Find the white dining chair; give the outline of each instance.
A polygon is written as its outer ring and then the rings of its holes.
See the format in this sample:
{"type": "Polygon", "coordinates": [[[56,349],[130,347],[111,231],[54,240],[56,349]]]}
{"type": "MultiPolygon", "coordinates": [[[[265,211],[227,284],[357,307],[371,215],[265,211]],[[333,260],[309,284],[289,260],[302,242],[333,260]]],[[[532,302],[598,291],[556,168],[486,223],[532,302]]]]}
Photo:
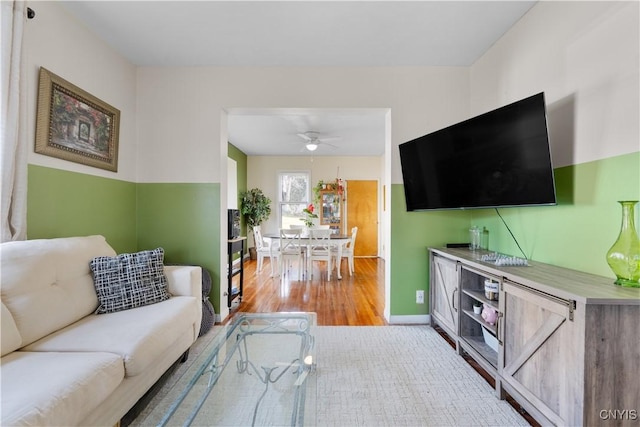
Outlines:
{"type": "Polygon", "coordinates": [[[269,241],[264,239],[262,233],[260,226],[255,226],[253,229],[255,248],[256,246],[257,260],[256,275],[261,273],[265,257],[269,257],[271,266],[271,276],[274,276],[275,272],[274,264],[277,268],[279,252],[277,250],[278,242],[269,241]]]}
{"type": "Polygon", "coordinates": [[[285,267],[288,271],[292,261],[296,261],[298,270],[298,280],[300,280],[303,264],[303,248],[301,244],[301,229],[280,229],[280,242],[278,250],[280,270],[280,276],[284,278],[284,273],[285,267]]]}
{"type": "Polygon", "coordinates": [[[330,237],[332,233],[331,229],[321,228],[311,228],[309,231],[309,238],[310,240],[307,253],[307,261],[308,279],[311,279],[313,275],[313,261],[324,261],[327,265],[327,280],[331,280],[331,261],[332,255],[330,237]]]}
{"type": "MultiPolygon", "coordinates": [[[[356,226],[351,229],[351,238],[348,242],[343,245],[342,252],[342,257],[340,260],[336,259],[336,263],[337,269],[341,268],[342,259],[347,258],[348,262],[349,272],[350,276],[352,276],[354,272],[354,252],[356,239],[357,235],[358,227],[356,226]]],[[[337,258],[337,250],[333,248],[333,253],[335,258],[337,258]]]]}

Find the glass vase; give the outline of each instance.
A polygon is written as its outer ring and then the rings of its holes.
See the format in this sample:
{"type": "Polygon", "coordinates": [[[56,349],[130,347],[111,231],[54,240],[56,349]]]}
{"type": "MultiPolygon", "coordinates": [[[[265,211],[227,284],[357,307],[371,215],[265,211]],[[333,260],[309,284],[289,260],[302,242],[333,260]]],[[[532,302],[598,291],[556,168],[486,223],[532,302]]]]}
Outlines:
{"type": "Polygon", "coordinates": [[[627,287],[640,287],[640,241],[636,232],[634,221],[634,209],[638,201],[619,201],[622,208],[622,221],[620,233],[616,241],[607,254],[607,262],[617,278],[615,284],[627,287]]]}

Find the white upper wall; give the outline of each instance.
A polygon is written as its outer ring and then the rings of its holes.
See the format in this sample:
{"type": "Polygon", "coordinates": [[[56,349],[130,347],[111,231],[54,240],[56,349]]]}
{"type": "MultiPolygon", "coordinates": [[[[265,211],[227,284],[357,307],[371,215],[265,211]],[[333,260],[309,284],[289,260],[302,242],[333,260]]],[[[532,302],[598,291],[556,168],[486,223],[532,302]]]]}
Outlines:
{"type": "Polygon", "coordinates": [[[28,163],[77,172],[135,182],[136,176],[137,135],[136,102],[136,71],[135,67],[66,13],[61,7],[53,2],[31,2],[36,11],[36,18],[25,22],[24,49],[25,66],[27,81],[28,141],[32,141],[28,156],[28,163]],[[118,173],[34,153],[39,70],[41,66],[114,107],[120,110],[119,150],[118,173]]]}
{"type": "Polygon", "coordinates": [[[389,108],[391,112],[391,183],[402,183],[397,145],[406,141],[540,91],[547,95],[554,162],[556,166],[581,163],[636,151],[639,147],[639,2],[540,1],[471,68],[397,67],[368,68],[300,67],[239,67],[135,68],[53,2],[37,2],[37,17],[25,25],[25,64],[28,82],[28,122],[29,140],[34,141],[39,66],[43,66],[115,107],[121,111],[119,171],[115,173],[30,152],[29,163],[136,182],[225,182],[222,158],[226,156],[225,126],[221,119],[226,108],[389,108]]]}
{"type": "Polygon", "coordinates": [[[468,114],[469,82],[468,68],[454,67],[391,67],[387,68],[327,67],[263,67],[195,67],[191,68],[138,68],[138,122],[140,149],[138,181],[143,182],[222,182],[220,167],[222,155],[226,156],[226,138],[221,120],[224,111],[234,108],[389,108],[391,112],[392,164],[392,183],[402,183],[397,145],[465,118],[468,114]]]}
{"type": "Polygon", "coordinates": [[[612,2],[570,1],[540,1],[471,68],[471,114],[476,115],[544,90],[546,99],[552,154],[555,167],[584,163],[640,150],[639,65],[640,46],[639,1],[612,2]]]}

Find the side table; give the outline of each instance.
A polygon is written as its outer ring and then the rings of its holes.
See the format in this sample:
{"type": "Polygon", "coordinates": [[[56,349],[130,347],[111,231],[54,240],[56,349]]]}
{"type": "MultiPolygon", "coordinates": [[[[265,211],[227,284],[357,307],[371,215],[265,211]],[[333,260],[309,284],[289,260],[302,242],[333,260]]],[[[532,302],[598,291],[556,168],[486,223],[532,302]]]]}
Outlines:
{"type": "Polygon", "coordinates": [[[244,244],[247,238],[245,237],[236,237],[238,238],[228,240],[228,271],[227,275],[228,279],[227,302],[228,308],[230,308],[233,300],[238,296],[240,302],[242,301],[243,289],[244,263],[243,259],[244,249],[244,244]],[[236,253],[240,253],[240,258],[239,267],[233,269],[233,255],[236,253]],[[237,288],[233,288],[232,281],[233,277],[239,274],[240,275],[239,280],[239,284],[237,288]]]}

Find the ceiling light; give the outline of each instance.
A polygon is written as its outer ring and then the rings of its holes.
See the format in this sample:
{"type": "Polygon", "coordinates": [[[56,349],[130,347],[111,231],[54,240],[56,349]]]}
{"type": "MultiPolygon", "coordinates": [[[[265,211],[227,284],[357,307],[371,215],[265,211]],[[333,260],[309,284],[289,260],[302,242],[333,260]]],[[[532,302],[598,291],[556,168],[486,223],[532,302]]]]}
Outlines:
{"type": "Polygon", "coordinates": [[[306,146],[307,150],[310,151],[315,151],[317,149],[318,145],[314,143],[307,143],[306,146]]]}

